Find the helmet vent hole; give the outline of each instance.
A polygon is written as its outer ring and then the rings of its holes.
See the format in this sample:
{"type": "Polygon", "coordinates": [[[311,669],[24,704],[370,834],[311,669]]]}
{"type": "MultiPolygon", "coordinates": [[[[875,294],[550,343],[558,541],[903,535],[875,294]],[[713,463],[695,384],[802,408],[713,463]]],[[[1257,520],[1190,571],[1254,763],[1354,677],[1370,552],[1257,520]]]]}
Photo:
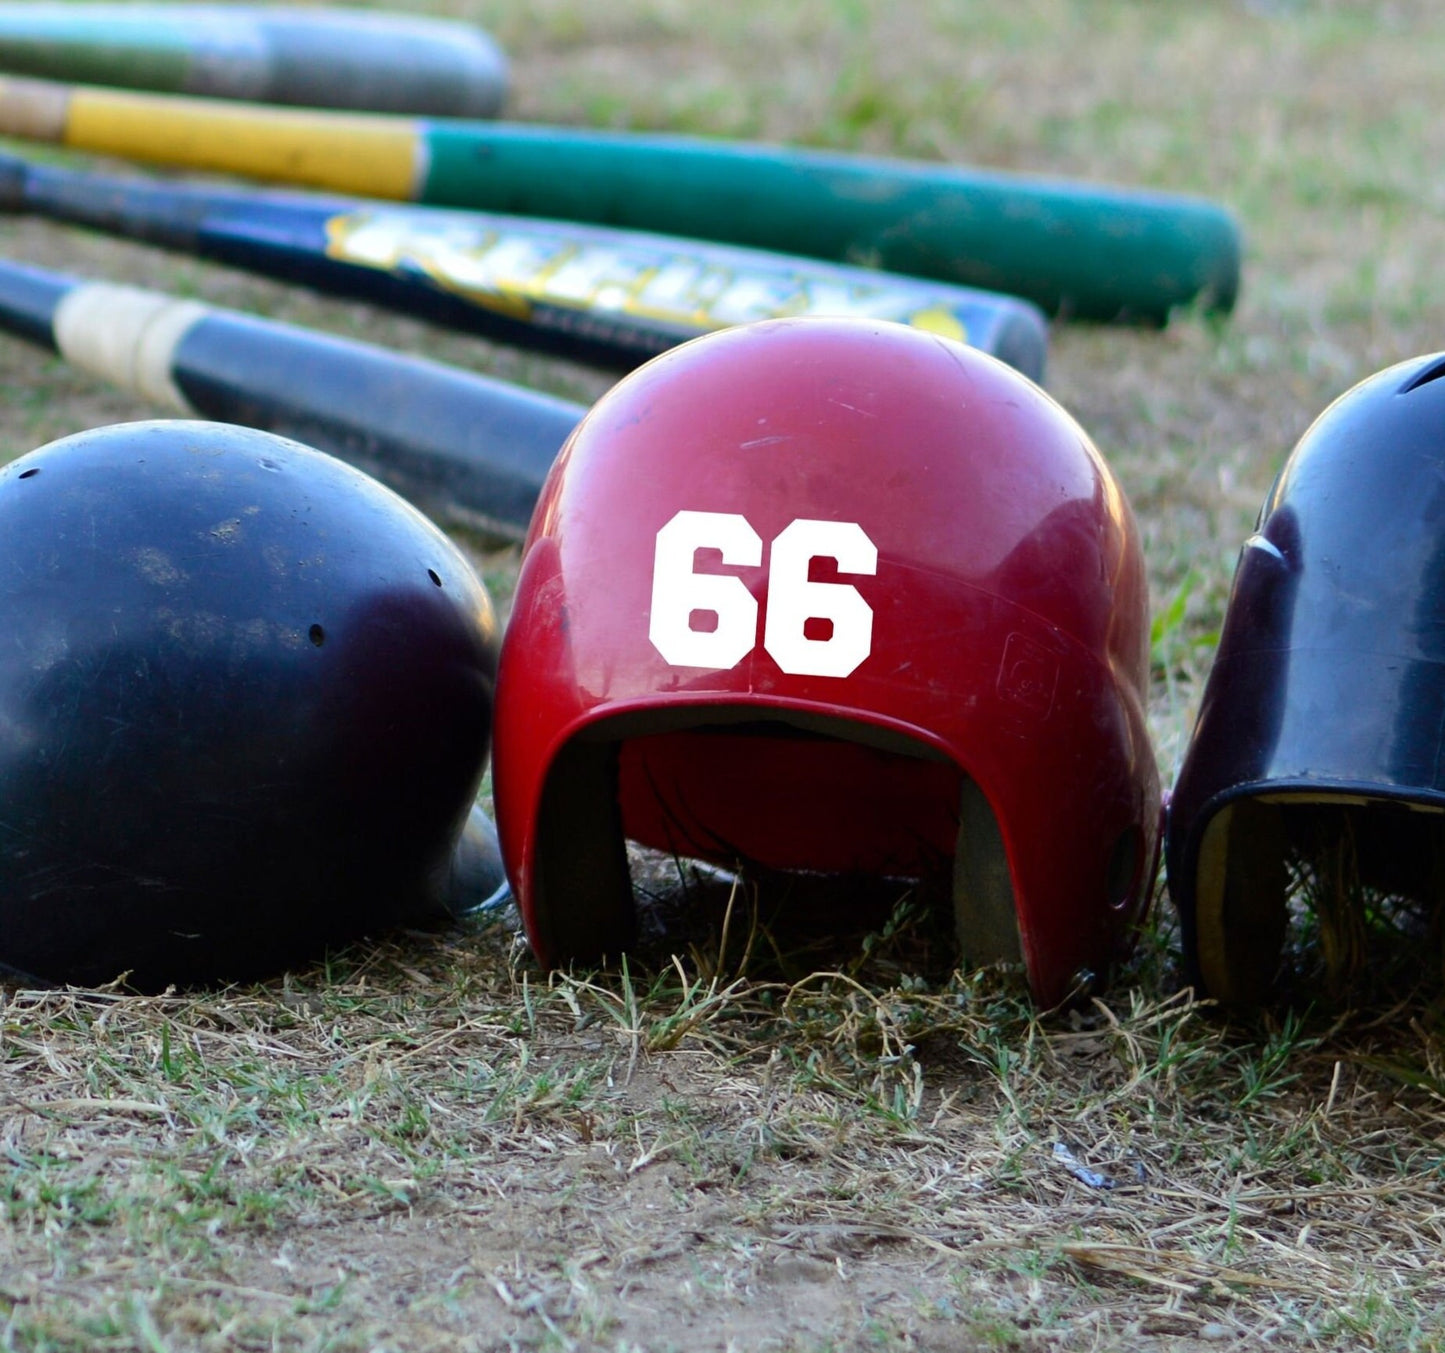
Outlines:
{"type": "Polygon", "coordinates": [[[719,617],[716,611],[699,609],[689,612],[688,626],[691,631],[697,633],[713,633],[718,629],[719,617]]]}
{"type": "Polygon", "coordinates": [[[32,467],[22,472],[18,477],[21,479],[29,479],[39,474],[39,467],[32,467]]]}
{"type": "Polygon", "coordinates": [[[1141,834],[1137,826],[1130,826],[1116,840],[1109,859],[1106,881],[1106,892],[1108,903],[1113,909],[1123,909],[1136,891],[1142,859],[1141,834]]]}
{"type": "Polygon", "coordinates": [[[1445,359],[1441,359],[1426,369],[1402,389],[1400,393],[1409,393],[1445,375],[1445,359]]]}
{"type": "Polygon", "coordinates": [[[427,569],[427,575],[433,584],[438,588],[442,587],[442,581],[438,573],[433,569],[427,569]]]}
{"type": "Polygon", "coordinates": [[[308,636],[312,644],[319,648],[324,644],[326,636],[323,626],[318,623],[313,623],[308,632],[308,636]]]}

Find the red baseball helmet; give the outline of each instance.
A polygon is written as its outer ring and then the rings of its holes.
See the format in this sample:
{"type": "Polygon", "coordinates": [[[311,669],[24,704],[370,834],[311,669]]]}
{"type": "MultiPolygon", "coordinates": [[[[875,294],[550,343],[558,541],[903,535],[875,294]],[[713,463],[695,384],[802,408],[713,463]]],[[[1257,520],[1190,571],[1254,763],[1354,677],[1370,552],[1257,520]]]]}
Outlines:
{"type": "Polygon", "coordinates": [[[712,862],[950,880],[963,955],[972,963],[1023,959],[1037,999],[1051,1005],[1116,959],[1146,900],[1157,852],[1158,774],[1145,723],[1147,595],[1137,531],[1121,488],[1079,425],[1032,382],[981,352],[898,324],[805,318],[740,327],[687,343],[641,367],[597,403],[561,452],[534,513],[500,664],[494,738],[494,790],[503,855],[536,956],[548,966],[625,950],[635,931],[625,840],[712,862]]]}

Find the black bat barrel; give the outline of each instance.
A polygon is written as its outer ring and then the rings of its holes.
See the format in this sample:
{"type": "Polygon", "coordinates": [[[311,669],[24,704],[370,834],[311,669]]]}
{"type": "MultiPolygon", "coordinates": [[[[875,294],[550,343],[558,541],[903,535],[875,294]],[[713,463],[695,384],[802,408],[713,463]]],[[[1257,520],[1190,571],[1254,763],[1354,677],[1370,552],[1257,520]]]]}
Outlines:
{"type": "Polygon", "coordinates": [[[627,370],[669,345],[609,326],[605,343],[590,335],[584,326],[546,328],[437,287],[433,279],[417,269],[367,266],[328,254],[328,224],[358,205],[353,202],[280,193],[234,193],[80,173],[19,162],[0,164],[0,202],[10,207],[202,257],[325,292],[373,302],[447,327],[481,334],[501,342],[546,350],[596,364],[627,370]]]}
{"type": "Polygon", "coordinates": [[[1041,381],[1047,346],[1047,324],[1039,308],[1016,297],[761,251],[599,227],[288,192],[226,191],[77,172],[0,155],[0,208],[30,212],[202,256],[330,293],[362,298],[443,325],[616,370],[629,369],[677,344],[730,324],[791,315],[822,314],[894,320],[966,341],[1041,381]]]}
{"type": "Polygon", "coordinates": [[[584,412],[581,405],[454,368],[317,332],[134,289],[91,283],[28,266],[0,261],[0,327],[185,414],[272,431],[340,456],[382,480],[434,516],[515,539],[525,530],[538,492],[556,454],[584,412]]]}
{"type": "Polygon", "coordinates": [[[333,453],[375,475],[412,501],[445,517],[461,505],[479,518],[478,524],[511,533],[526,525],[548,468],[584,410],[569,402],[372,347],[296,331],[280,324],[234,313],[213,313],[190,327],[175,350],[171,373],[188,404],[206,418],[266,429],[333,453]]]}

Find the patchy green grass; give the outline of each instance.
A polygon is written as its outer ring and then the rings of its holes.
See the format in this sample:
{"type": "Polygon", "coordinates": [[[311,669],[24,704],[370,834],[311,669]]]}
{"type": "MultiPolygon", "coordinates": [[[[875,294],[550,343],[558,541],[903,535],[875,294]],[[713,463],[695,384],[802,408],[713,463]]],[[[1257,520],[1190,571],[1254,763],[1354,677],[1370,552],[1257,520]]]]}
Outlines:
{"type": "MultiPolygon", "coordinates": [[[[939,968],[926,925],[894,922],[830,956],[837,965],[788,981],[776,959],[722,967],[722,947],[668,960],[655,953],[612,973],[538,976],[503,925],[468,938],[425,936],[354,950],[272,986],[151,999],[108,993],[12,993],[4,1014],[7,1110],[0,1192],[9,1255],[0,1273],[14,1347],[226,1347],[255,1338],[278,1347],[619,1346],[680,1347],[730,1334],[740,1347],[1003,1346],[1047,1336],[1059,1348],[1230,1332],[1323,1348],[1365,1336],[1385,1347],[1430,1347],[1439,1299],[1439,1095],[1401,1077],[1399,1027],[1293,1011],[1234,1027],[1137,979],[1070,1018],[1039,1017],[1009,974],[958,975],[939,968]],[[826,1336],[795,1308],[799,1301],[828,1323],[826,1336]]],[[[1439,1047],[1417,1023],[1418,1046],[1439,1047]]]]}

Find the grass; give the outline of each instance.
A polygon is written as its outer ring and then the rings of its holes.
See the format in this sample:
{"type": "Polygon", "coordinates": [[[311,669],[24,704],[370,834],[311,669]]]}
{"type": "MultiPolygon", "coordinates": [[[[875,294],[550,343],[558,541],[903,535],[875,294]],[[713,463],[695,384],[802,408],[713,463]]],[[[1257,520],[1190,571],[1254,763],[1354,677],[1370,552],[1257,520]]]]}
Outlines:
{"type": "MultiPolygon", "coordinates": [[[[265,985],[159,996],[4,990],[0,1021],[0,1349],[1200,1349],[1216,1345],[1437,1350],[1445,1345],[1442,1008],[1438,971],[1406,964],[1387,981],[1335,991],[1305,972],[1294,1005],[1228,1021],[1180,991],[1174,914],[1163,896],[1131,965],[1101,999],[1071,1013],[1034,1011],[1016,973],[954,973],[932,918],[903,897],[866,932],[822,943],[770,910],[760,888],[700,886],[687,919],[617,971],[541,974],[506,922],[458,935],[391,935],[265,985]]],[[[1287,448],[1332,397],[1379,366],[1437,347],[1442,127],[1435,116],[1445,23],[1424,0],[1253,0],[1183,8],[1130,0],[1023,0],[1018,4],[802,0],[768,8],[641,0],[586,6],[574,0],[441,0],[425,7],[483,22],[513,55],[517,117],[776,139],[1207,193],[1239,213],[1249,246],[1241,305],[1227,321],[1186,312],[1165,331],[1055,327],[1048,384],[1091,432],[1123,481],[1141,525],[1154,601],[1151,727],[1166,784],[1178,769],[1217,636],[1235,555],[1287,448]]],[[[8,253],[79,274],[133,281],[408,349],[588,401],[607,388],[600,374],[86,233],[19,220],[3,223],[8,253]]],[[[0,344],[0,454],[153,411],[18,343],[0,344]]],[[[474,538],[465,542],[505,612],[517,555],[474,538]]]]}
{"type": "MultiPolygon", "coordinates": [[[[215,1335],[236,1291],[253,1326],[270,1303],[276,1347],[360,1346],[385,1329],[406,1348],[424,1327],[461,1337],[483,1311],[524,1345],[593,1346],[594,1332],[646,1324],[648,1302],[618,1290],[650,1290],[657,1318],[698,1314],[759,1333],[748,1317],[754,1294],[800,1283],[841,1297],[874,1292],[873,1332],[889,1347],[934,1337],[1122,1339],[1144,1319],[1161,1334],[1217,1324],[1290,1334],[1307,1347],[1418,1324],[1441,1298],[1433,1267],[1439,1093],[1403,1086],[1368,1060],[1382,1033],[1295,1013],[1251,1029],[1224,1026],[1178,995],[1160,1001],[1136,984],[1066,1021],[1040,1019],[1006,975],[897,978],[922,965],[915,934],[880,935],[867,962],[786,983],[766,967],[722,981],[682,958],[650,968],[540,978],[502,927],[467,940],[418,936],[335,956],[332,964],[267,987],[152,999],[105,993],[11,993],[3,1024],[10,1105],[1,1196],[13,1260],[2,1269],[14,1347],[80,1347],[100,1329],[119,1347],[189,1346],[188,1321],[215,1335]]],[[[841,1347],[865,1335],[844,1325],[841,1347]]]]}

